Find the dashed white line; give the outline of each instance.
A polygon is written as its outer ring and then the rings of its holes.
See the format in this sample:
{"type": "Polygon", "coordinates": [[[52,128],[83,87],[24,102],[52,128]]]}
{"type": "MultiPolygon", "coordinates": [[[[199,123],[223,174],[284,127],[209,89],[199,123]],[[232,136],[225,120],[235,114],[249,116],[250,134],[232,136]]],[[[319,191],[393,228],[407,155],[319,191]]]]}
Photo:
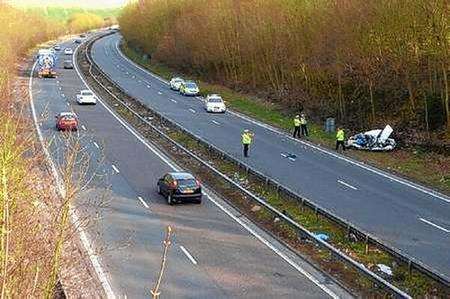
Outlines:
{"type": "Polygon", "coordinates": [[[65,94],[61,94],[62,97],[65,98],[65,94]]]}
{"type": "Polygon", "coordinates": [[[189,107],[189,111],[193,113],[197,113],[196,112],[194,109],[190,108],[189,107]]]}
{"type": "Polygon", "coordinates": [[[117,173],[120,173],[119,169],[113,164],[112,165],[113,170],[117,173]]]}
{"type": "Polygon", "coordinates": [[[65,105],[70,106],[70,103],[68,102],[65,103],[67,104],[65,105]]]}
{"type": "Polygon", "coordinates": [[[194,265],[197,265],[197,262],[193,257],[187,250],[186,248],[181,245],[180,246],[180,247],[183,252],[194,265]]]}
{"type": "Polygon", "coordinates": [[[220,125],[220,123],[214,120],[212,120],[213,123],[217,125],[220,125]]]}
{"type": "Polygon", "coordinates": [[[147,88],[150,89],[152,87],[149,85],[147,85],[147,88]]]}
{"type": "Polygon", "coordinates": [[[174,102],[172,103],[177,103],[177,101],[173,99],[170,99],[170,101],[174,102]]]}
{"type": "Polygon", "coordinates": [[[157,92],[159,93],[157,94],[162,95],[162,92],[160,91],[157,92]]]}
{"type": "Polygon", "coordinates": [[[341,180],[337,180],[337,182],[345,186],[354,190],[358,190],[357,188],[341,180]]]}
{"type": "Polygon", "coordinates": [[[62,90],[62,87],[59,87],[59,90],[62,90]]]}
{"type": "Polygon", "coordinates": [[[149,205],[146,203],[142,197],[138,196],[138,198],[142,204],[143,204],[145,208],[149,209],[149,205]]]}
{"type": "Polygon", "coordinates": [[[94,146],[98,149],[100,149],[99,145],[95,142],[93,142],[94,146]]]}
{"type": "Polygon", "coordinates": [[[423,218],[419,218],[419,220],[429,225],[434,227],[447,233],[450,233],[450,230],[440,226],[430,221],[423,218]]]}
{"type": "Polygon", "coordinates": [[[83,125],[81,126],[84,131],[86,131],[87,130],[85,126],[83,125]]]}

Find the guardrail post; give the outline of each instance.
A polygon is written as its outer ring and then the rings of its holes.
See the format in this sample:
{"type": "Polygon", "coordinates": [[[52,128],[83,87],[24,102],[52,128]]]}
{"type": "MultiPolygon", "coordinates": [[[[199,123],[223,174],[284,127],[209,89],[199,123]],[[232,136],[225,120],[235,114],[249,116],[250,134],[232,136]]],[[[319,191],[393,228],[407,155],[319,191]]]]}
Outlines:
{"type": "Polygon", "coordinates": [[[408,260],[408,272],[410,276],[412,273],[412,261],[410,260],[408,260]]]}
{"type": "Polygon", "coordinates": [[[267,188],[269,184],[269,180],[267,177],[265,180],[265,187],[267,188]]]}
{"type": "Polygon", "coordinates": [[[369,252],[369,236],[366,235],[365,248],[365,254],[368,254],[369,252]]]}
{"type": "Polygon", "coordinates": [[[276,191],[277,195],[277,199],[279,199],[280,195],[280,185],[277,184],[276,191]]]}

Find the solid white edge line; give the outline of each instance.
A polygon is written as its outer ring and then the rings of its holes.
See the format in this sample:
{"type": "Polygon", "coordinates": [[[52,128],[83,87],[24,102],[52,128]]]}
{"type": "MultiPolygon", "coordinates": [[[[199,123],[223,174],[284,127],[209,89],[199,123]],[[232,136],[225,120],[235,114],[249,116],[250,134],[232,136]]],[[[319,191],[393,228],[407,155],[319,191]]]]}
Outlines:
{"type": "MultiPolygon", "coordinates": [[[[88,237],[88,235],[83,229],[81,225],[76,225],[80,222],[75,210],[71,207],[70,211],[71,221],[76,228],[80,236],[80,240],[88,255],[93,267],[106,295],[110,299],[114,299],[115,296],[107,276],[102,267],[98,257],[91,246],[91,242],[88,237]]],[[[38,136],[39,141],[43,149],[46,159],[50,166],[57,188],[59,194],[62,198],[65,193],[64,186],[58,173],[55,165],[44,143],[44,139],[38,123],[32,90],[33,76],[37,63],[36,61],[32,68],[29,81],[29,96],[33,119],[38,136]]]]}
{"type": "MultiPolygon", "coordinates": [[[[340,298],[335,294],[331,290],[302,268],[279,250],[268,241],[254,231],[229,211],[210,196],[207,193],[206,195],[216,206],[239,224],[266,246],[273,251],[285,261],[308,279],[333,298],[340,298]]],[[[100,99],[100,103],[104,106],[104,108],[108,111],[129,131],[150,150],[155,154],[175,171],[180,171],[181,169],[160,153],[141,137],[127,124],[119,117],[104,103],[100,99]]],[[[82,77],[77,65],[74,66],[79,76],[86,86],[88,86],[86,82],[83,77],[82,77]]]]}
{"type": "Polygon", "coordinates": [[[138,198],[142,204],[143,204],[145,208],[149,209],[149,205],[146,203],[142,197],[138,196],[138,198]]]}
{"type": "MultiPolygon", "coordinates": [[[[304,141],[295,139],[283,132],[271,126],[252,119],[241,114],[227,109],[230,114],[276,133],[288,138],[293,141],[295,141],[314,149],[329,155],[335,158],[342,160],[366,170],[379,175],[383,177],[404,185],[426,194],[435,197],[444,201],[450,204],[450,198],[433,190],[428,190],[424,187],[400,178],[395,177],[383,171],[372,168],[362,164],[361,162],[352,160],[317,146],[304,141]]],[[[137,68],[153,77],[158,80],[166,84],[169,82],[165,80],[143,68],[131,60],[122,53],[118,47],[119,41],[116,41],[116,49],[121,57],[133,65],[137,68]]]]}
{"type": "Polygon", "coordinates": [[[423,218],[419,218],[419,220],[438,229],[443,231],[447,233],[450,233],[450,230],[442,227],[430,221],[423,218]]]}
{"type": "Polygon", "coordinates": [[[335,293],[309,273],[278,249],[267,240],[260,235],[251,228],[240,219],[234,215],[223,206],[210,196],[211,195],[206,194],[207,197],[218,207],[231,218],[234,220],[244,228],[252,235],[274,252],[286,262],[312,282],[333,298],[340,298],[335,293]]]}
{"type": "Polygon", "coordinates": [[[194,265],[197,265],[197,262],[184,246],[181,245],[179,246],[183,252],[194,265]]]}
{"type": "Polygon", "coordinates": [[[120,173],[119,169],[113,164],[111,165],[113,169],[117,174],[120,173]]]}
{"type": "Polygon", "coordinates": [[[354,190],[358,190],[359,189],[349,184],[344,181],[340,180],[337,180],[337,182],[345,186],[354,190]]]}

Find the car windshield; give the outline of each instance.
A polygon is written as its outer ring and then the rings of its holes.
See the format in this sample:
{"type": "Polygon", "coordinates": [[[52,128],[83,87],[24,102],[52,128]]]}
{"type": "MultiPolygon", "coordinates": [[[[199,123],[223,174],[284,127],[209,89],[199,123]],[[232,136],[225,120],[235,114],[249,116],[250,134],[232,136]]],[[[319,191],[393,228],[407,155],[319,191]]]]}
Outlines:
{"type": "Polygon", "coordinates": [[[64,115],[63,117],[62,115],[62,120],[68,121],[70,120],[74,120],[76,119],[75,116],[71,115],[64,115]]]}
{"type": "Polygon", "coordinates": [[[191,178],[192,179],[177,179],[177,182],[180,187],[185,187],[192,188],[197,186],[196,180],[191,178]]]}
{"type": "Polygon", "coordinates": [[[86,96],[91,96],[94,94],[92,92],[86,91],[81,93],[83,94],[81,95],[86,96]]]}
{"type": "Polygon", "coordinates": [[[172,80],[176,83],[180,83],[183,82],[183,79],[177,78],[176,78],[172,80]]]}
{"type": "Polygon", "coordinates": [[[207,101],[210,103],[221,103],[223,102],[221,98],[211,98],[207,101]]]}
{"type": "Polygon", "coordinates": [[[188,88],[194,88],[192,89],[197,88],[197,85],[194,83],[187,83],[186,86],[188,88]]]}

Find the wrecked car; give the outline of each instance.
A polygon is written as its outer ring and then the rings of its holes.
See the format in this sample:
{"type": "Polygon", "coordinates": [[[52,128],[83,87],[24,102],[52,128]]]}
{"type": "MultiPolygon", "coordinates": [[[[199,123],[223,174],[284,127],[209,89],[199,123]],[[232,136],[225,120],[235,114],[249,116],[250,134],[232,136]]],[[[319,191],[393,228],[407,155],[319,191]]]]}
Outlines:
{"type": "Polygon", "coordinates": [[[392,150],[396,147],[396,143],[393,138],[389,138],[393,131],[392,127],[390,125],[386,125],[386,126],[382,131],[381,129],[371,130],[363,133],[359,133],[350,137],[347,141],[346,147],[364,150],[375,151],[388,151],[392,150]]]}

